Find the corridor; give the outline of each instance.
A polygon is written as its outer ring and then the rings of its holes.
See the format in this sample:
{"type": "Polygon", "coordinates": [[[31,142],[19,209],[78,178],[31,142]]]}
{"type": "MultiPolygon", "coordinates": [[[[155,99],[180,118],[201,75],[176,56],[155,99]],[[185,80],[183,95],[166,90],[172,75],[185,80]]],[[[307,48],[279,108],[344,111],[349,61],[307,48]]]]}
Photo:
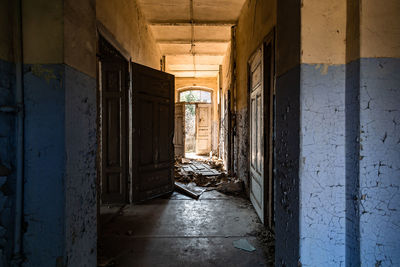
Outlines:
{"type": "Polygon", "coordinates": [[[272,236],[267,233],[257,216],[249,201],[242,197],[230,196],[214,191],[205,191],[198,201],[175,192],[171,195],[163,198],[152,200],[142,204],[128,205],[120,209],[103,207],[102,212],[102,218],[107,222],[102,226],[99,246],[99,266],[129,267],[134,266],[161,266],[165,267],[198,266],[273,266],[273,243],[272,236]],[[233,243],[242,239],[247,240],[256,250],[251,252],[236,248],[233,243]]]}
{"type": "Polygon", "coordinates": [[[0,267],[88,267],[229,266],[385,267],[400,266],[400,0],[394,0],[89,0],[0,0],[0,267]]]}

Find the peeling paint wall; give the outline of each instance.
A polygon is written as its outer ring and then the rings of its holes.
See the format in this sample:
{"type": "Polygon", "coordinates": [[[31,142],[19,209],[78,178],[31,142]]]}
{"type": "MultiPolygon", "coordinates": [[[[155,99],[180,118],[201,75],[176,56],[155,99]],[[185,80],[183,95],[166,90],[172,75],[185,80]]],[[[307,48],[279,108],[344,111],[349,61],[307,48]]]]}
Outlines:
{"type": "Polygon", "coordinates": [[[24,266],[41,266],[44,262],[56,264],[56,259],[63,259],[64,249],[64,223],[65,217],[64,192],[65,158],[65,104],[64,67],[60,64],[52,64],[50,65],[26,65],[24,77],[25,103],[25,164],[24,205],[24,218],[25,232],[23,238],[23,248],[26,259],[24,266]]]}
{"type": "Polygon", "coordinates": [[[304,0],[300,6],[288,1],[279,1],[278,6],[277,39],[277,130],[276,151],[277,155],[276,214],[276,265],[289,266],[300,264],[304,266],[394,266],[399,264],[399,218],[399,162],[400,156],[398,123],[399,118],[400,82],[396,74],[399,67],[398,42],[400,23],[397,19],[400,13],[400,5],[395,1],[388,0],[378,4],[376,2],[351,0],[328,3],[311,0],[304,0]],[[294,46],[298,42],[299,60],[285,58],[285,54],[291,54],[289,35],[301,34],[301,39],[293,40],[294,46]],[[285,20],[289,13],[301,12],[301,19],[289,21],[285,20]]]}
{"type": "MultiPolygon", "coordinates": [[[[15,114],[11,113],[4,113],[0,112],[0,203],[0,266],[6,266],[12,254],[13,244],[14,219],[15,199],[15,194],[16,160],[15,153],[16,149],[15,130],[15,114]]],[[[15,69],[12,37],[13,33],[12,20],[13,22],[13,6],[10,1],[1,0],[0,3],[0,106],[11,106],[15,105],[15,69]]]]}
{"type": "Polygon", "coordinates": [[[253,0],[247,0],[243,7],[238,21],[236,35],[236,66],[237,72],[236,83],[236,87],[233,98],[236,112],[236,122],[234,142],[235,171],[239,178],[243,180],[248,188],[249,184],[249,179],[248,175],[249,169],[248,155],[249,151],[249,140],[248,131],[249,127],[248,110],[248,61],[253,53],[262,43],[264,39],[272,30],[276,23],[276,0],[263,1],[253,0]]]}
{"type": "Polygon", "coordinates": [[[68,66],[65,66],[65,143],[66,151],[65,196],[65,266],[95,266],[97,259],[97,240],[96,169],[97,137],[97,126],[96,121],[97,117],[96,92],[96,79],[87,75],[68,66]]]}
{"type": "Polygon", "coordinates": [[[121,44],[124,49],[129,52],[133,62],[148,66],[156,69],[160,69],[160,63],[161,55],[160,50],[146,21],[135,0],[122,0],[118,1],[100,0],[96,0],[96,12],[97,18],[114,36],[117,42],[121,44]]]}
{"type": "Polygon", "coordinates": [[[88,266],[96,265],[97,255],[96,188],[96,61],[95,52],[96,44],[95,5],[93,0],[77,1],[70,0],[60,1],[42,0],[38,3],[23,2],[24,83],[25,95],[25,173],[24,196],[24,225],[23,248],[25,260],[24,266],[76,266],[84,264],[88,266]]]}
{"type": "Polygon", "coordinates": [[[400,65],[400,49],[398,45],[400,41],[400,2],[392,0],[386,0],[377,5],[372,1],[362,0],[360,15],[360,52],[361,58],[359,62],[360,87],[359,94],[360,135],[359,192],[359,201],[360,261],[363,266],[395,266],[400,264],[400,245],[398,241],[400,237],[400,229],[398,223],[400,219],[400,132],[399,128],[400,114],[399,106],[400,96],[400,80],[398,76],[398,72],[400,65]]]}

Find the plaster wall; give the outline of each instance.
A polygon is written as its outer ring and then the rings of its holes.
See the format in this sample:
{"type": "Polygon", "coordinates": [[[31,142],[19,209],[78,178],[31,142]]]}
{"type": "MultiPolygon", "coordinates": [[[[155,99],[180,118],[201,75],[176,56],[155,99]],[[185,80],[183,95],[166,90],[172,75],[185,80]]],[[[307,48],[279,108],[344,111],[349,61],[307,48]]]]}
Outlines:
{"type": "Polygon", "coordinates": [[[320,1],[302,1],[302,7],[283,1],[278,3],[277,46],[277,137],[276,148],[277,152],[276,223],[276,262],[277,266],[301,264],[305,266],[389,266],[398,265],[398,241],[400,232],[396,223],[399,219],[398,204],[399,150],[397,146],[399,138],[397,130],[399,94],[399,80],[395,74],[399,63],[397,40],[399,11],[397,2],[389,0],[377,5],[374,1],[335,1],[335,8],[320,1]],[[289,65],[296,64],[296,59],[286,59],[284,55],[291,51],[287,46],[288,26],[294,37],[297,31],[301,33],[299,56],[301,64],[287,71],[289,65]],[[285,20],[284,15],[301,11],[301,19],[297,24],[285,20]],[[290,159],[298,153],[299,162],[290,159]],[[298,152],[295,141],[299,137],[298,152]],[[296,106],[297,96],[301,106],[296,106]],[[297,122],[301,129],[295,130],[297,122]],[[301,76],[296,79],[298,70],[301,76]]]}
{"type": "Polygon", "coordinates": [[[82,264],[95,265],[96,259],[96,178],[95,174],[96,146],[96,62],[95,51],[96,45],[95,6],[93,0],[77,1],[70,0],[62,1],[48,1],[42,0],[38,2],[23,1],[23,32],[25,111],[25,173],[24,196],[24,224],[23,249],[26,260],[23,266],[76,266],[82,264]]]}
{"type": "MultiPolygon", "coordinates": [[[[64,29],[63,36],[64,44],[63,48],[64,58],[64,63],[81,72],[91,77],[96,78],[96,45],[97,41],[96,32],[96,0],[64,0],[64,18],[63,23],[64,29]]],[[[95,91],[90,93],[95,93],[95,91]]]]}
{"type": "Polygon", "coordinates": [[[23,41],[23,48],[24,64],[60,64],[64,62],[63,53],[64,46],[63,39],[64,26],[63,25],[63,0],[56,0],[52,1],[46,0],[31,1],[27,0],[22,0],[22,15],[23,41]]]}
{"type": "Polygon", "coordinates": [[[302,0],[301,15],[301,63],[334,64],[345,64],[346,48],[346,0],[330,1],[302,0]]]}
{"type": "Polygon", "coordinates": [[[0,59],[10,62],[14,60],[13,55],[13,31],[12,24],[13,18],[12,13],[13,15],[13,7],[10,2],[5,0],[1,0],[0,3],[0,59]]]}
{"type": "Polygon", "coordinates": [[[294,266],[298,265],[299,257],[299,246],[300,242],[299,233],[299,187],[300,123],[300,59],[301,51],[300,47],[301,1],[281,0],[277,2],[276,63],[277,72],[276,85],[276,163],[275,192],[275,223],[276,245],[275,262],[276,266],[294,266]]]}
{"type": "MultiPolygon", "coordinates": [[[[16,160],[15,153],[16,149],[15,130],[15,115],[12,113],[6,113],[0,112],[0,163],[1,167],[0,174],[0,266],[6,266],[7,263],[11,256],[13,247],[13,228],[14,218],[13,214],[15,207],[15,192],[16,160]]],[[[15,106],[15,69],[13,47],[13,5],[10,1],[0,0],[0,106],[15,106]]]]}
{"type": "Polygon", "coordinates": [[[360,54],[361,58],[373,58],[377,57],[396,58],[400,58],[400,50],[399,46],[400,40],[400,22],[399,18],[400,10],[400,2],[395,0],[383,0],[378,3],[372,0],[360,0],[361,5],[360,14],[360,41],[361,39],[360,54]]]}
{"type": "Polygon", "coordinates": [[[135,0],[122,0],[120,1],[96,0],[96,12],[97,20],[101,22],[114,37],[129,54],[134,62],[148,66],[156,69],[160,69],[160,63],[161,55],[160,50],[146,21],[135,0]]]}
{"type": "MultiPolygon", "coordinates": [[[[15,196],[16,159],[15,154],[16,149],[15,130],[15,115],[11,113],[0,113],[0,163],[2,166],[2,173],[0,173],[0,266],[7,266],[6,263],[11,255],[13,245],[13,226],[14,218],[13,214],[14,210],[15,196]]],[[[0,59],[0,106],[7,105],[15,106],[15,65],[11,62],[0,59]]]]}

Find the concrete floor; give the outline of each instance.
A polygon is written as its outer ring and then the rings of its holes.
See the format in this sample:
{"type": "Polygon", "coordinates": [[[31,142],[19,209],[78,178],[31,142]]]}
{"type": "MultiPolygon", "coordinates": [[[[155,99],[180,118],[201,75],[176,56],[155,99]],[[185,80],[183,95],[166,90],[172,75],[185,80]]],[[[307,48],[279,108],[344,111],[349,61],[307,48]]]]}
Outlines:
{"type": "Polygon", "coordinates": [[[264,229],[249,201],[241,197],[227,196],[216,191],[204,192],[198,201],[174,192],[171,196],[152,200],[142,204],[127,206],[120,210],[116,207],[108,208],[102,208],[102,219],[107,222],[102,227],[99,243],[99,264],[105,266],[127,266],[265,266],[269,266],[268,261],[272,258],[266,254],[267,249],[266,244],[262,244],[260,237],[264,229]],[[232,242],[244,238],[257,249],[253,252],[249,252],[235,248],[232,242]]]}

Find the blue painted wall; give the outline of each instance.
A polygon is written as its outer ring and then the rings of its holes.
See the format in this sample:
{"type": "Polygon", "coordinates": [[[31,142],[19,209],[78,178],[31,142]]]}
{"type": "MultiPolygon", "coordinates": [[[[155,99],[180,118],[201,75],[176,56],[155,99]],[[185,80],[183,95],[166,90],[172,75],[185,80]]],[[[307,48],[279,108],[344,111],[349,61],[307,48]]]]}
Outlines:
{"type": "Polygon", "coordinates": [[[400,266],[400,73],[400,59],[389,58],[375,59],[360,59],[360,171],[360,257],[362,266],[400,266]]]}
{"type": "Polygon", "coordinates": [[[275,262],[277,266],[296,266],[299,258],[299,160],[300,106],[300,67],[297,67],[277,78],[276,85],[276,160],[275,164],[276,168],[275,191],[275,223],[276,245],[276,258],[275,262]]]}
{"type": "Polygon", "coordinates": [[[23,239],[23,248],[26,259],[24,266],[55,266],[57,260],[63,262],[65,230],[64,232],[65,209],[64,197],[65,157],[65,79],[64,67],[61,63],[53,65],[31,65],[25,66],[24,80],[25,100],[25,175],[24,198],[24,218],[26,230],[23,239]]]}
{"type": "Polygon", "coordinates": [[[97,117],[96,92],[96,79],[88,76],[68,66],[65,66],[65,83],[66,91],[65,104],[66,164],[65,187],[65,226],[66,231],[65,266],[96,266],[97,254],[97,217],[96,194],[96,180],[97,126],[96,121],[97,117]]]}
{"type": "Polygon", "coordinates": [[[332,66],[315,64],[302,64],[301,71],[300,116],[300,167],[299,171],[300,185],[300,212],[299,216],[300,240],[300,261],[303,266],[343,266],[345,262],[345,232],[346,218],[345,187],[346,183],[345,178],[345,65],[332,66]]]}
{"type": "Polygon", "coordinates": [[[96,191],[96,80],[68,66],[61,64],[56,65],[30,65],[25,67],[24,81],[25,85],[25,174],[24,217],[26,228],[24,236],[24,252],[26,259],[24,266],[95,266],[97,254],[96,191]]]}
{"type": "Polygon", "coordinates": [[[400,59],[360,59],[345,65],[328,66],[304,64],[277,78],[276,143],[276,196],[275,200],[276,220],[276,266],[295,266],[299,262],[304,266],[400,266],[400,116],[400,59]],[[296,69],[299,69],[300,77],[296,77],[296,69]]]}
{"type": "Polygon", "coordinates": [[[360,147],[359,143],[360,107],[359,99],[360,81],[360,68],[359,59],[346,65],[346,91],[345,96],[346,118],[345,122],[346,132],[346,149],[345,153],[346,159],[346,233],[346,262],[347,266],[360,266],[360,253],[359,249],[360,245],[359,238],[359,207],[358,203],[359,199],[359,151],[360,147]]]}
{"type": "MultiPolygon", "coordinates": [[[[11,256],[13,240],[13,232],[15,201],[15,170],[16,162],[15,153],[16,149],[15,138],[15,123],[16,118],[15,114],[9,113],[0,113],[0,163],[12,172],[7,176],[0,176],[0,266],[7,266],[6,263],[11,256]]],[[[15,105],[15,64],[2,60],[0,60],[0,106],[7,105],[15,105]]]]}

